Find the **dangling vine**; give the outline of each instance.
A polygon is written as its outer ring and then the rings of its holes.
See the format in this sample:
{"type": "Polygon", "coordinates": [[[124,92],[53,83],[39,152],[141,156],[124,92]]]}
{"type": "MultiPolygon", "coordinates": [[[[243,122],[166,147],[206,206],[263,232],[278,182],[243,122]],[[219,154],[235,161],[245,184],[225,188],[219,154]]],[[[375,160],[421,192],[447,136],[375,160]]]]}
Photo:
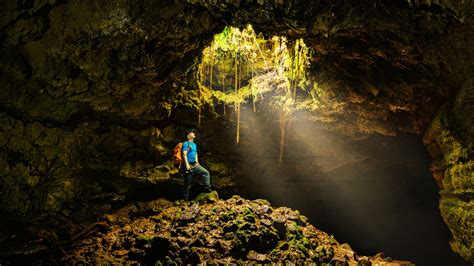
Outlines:
{"type": "Polygon", "coordinates": [[[284,37],[274,37],[266,40],[262,35],[257,35],[250,25],[242,30],[227,26],[222,33],[215,36],[210,46],[204,50],[197,72],[199,101],[198,111],[199,123],[201,122],[202,104],[214,105],[214,101],[222,102],[222,114],[227,117],[226,105],[234,105],[236,127],[235,136],[235,142],[240,144],[241,125],[242,121],[241,112],[242,105],[246,106],[246,102],[250,99],[253,112],[257,112],[259,102],[263,100],[264,95],[269,95],[268,107],[277,114],[280,126],[280,149],[279,164],[283,160],[285,137],[293,111],[299,108],[308,106],[307,102],[297,103],[298,90],[308,93],[307,88],[312,93],[306,78],[306,70],[309,66],[309,50],[301,39],[289,41],[284,37]],[[203,97],[207,92],[211,92],[212,97],[203,97]],[[234,87],[232,91],[226,89],[226,85],[234,87]],[[230,81],[226,81],[227,77],[230,77],[230,81]]]}

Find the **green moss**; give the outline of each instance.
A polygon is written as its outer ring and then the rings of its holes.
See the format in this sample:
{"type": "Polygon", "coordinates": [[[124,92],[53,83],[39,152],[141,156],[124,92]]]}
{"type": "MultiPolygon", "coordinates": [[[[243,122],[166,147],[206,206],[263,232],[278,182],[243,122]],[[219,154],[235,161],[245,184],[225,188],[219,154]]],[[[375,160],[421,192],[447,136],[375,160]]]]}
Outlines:
{"type": "Polygon", "coordinates": [[[203,204],[216,202],[220,199],[219,198],[217,191],[213,191],[209,193],[202,193],[197,196],[193,201],[198,203],[203,204]]]}
{"type": "Polygon", "coordinates": [[[249,208],[247,208],[249,207],[245,208],[243,214],[242,213],[243,217],[243,221],[244,220],[248,222],[252,222],[252,223],[256,221],[256,217],[254,212],[249,208]]]}
{"type": "Polygon", "coordinates": [[[311,246],[309,239],[305,237],[303,237],[302,242],[302,243],[305,247],[310,248],[311,246]]]}
{"type": "Polygon", "coordinates": [[[235,218],[237,215],[237,214],[233,209],[229,211],[222,212],[219,218],[221,220],[225,222],[235,218]]]}
{"type": "Polygon", "coordinates": [[[323,262],[327,262],[334,257],[334,250],[331,246],[321,245],[315,248],[315,257],[317,257],[319,261],[323,262]]]}
{"type": "Polygon", "coordinates": [[[443,183],[446,189],[455,190],[467,190],[474,191],[474,161],[470,161],[465,163],[461,162],[452,166],[445,171],[445,177],[443,183]]]}
{"type": "Polygon", "coordinates": [[[147,242],[151,241],[155,236],[152,234],[146,233],[142,233],[144,234],[141,234],[137,236],[137,240],[147,242]]]}
{"type": "Polygon", "coordinates": [[[473,242],[474,238],[474,203],[472,200],[467,202],[456,198],[449,198],[443,197],[440,201],[440,207],[441,213],[453,236],[451,246],[456,248],[456,251],[462,251],[462,256],[470,261],[474,260],[473,242]]]}
{"type": "Polygon", "coordinates": [[[448,226],[453,236],[451,243],[452,249],[468,260],[474,261],[473,255],[474,251],[473,237],[474,233],[474,202],[471,195],[474,193],[474,163],[472,159],[473,154],[472,147],[472,138],[474,131],[472,125],[474,116],[468,95],[472,89],[472,83],[467,82],[460,91],[453,105],[446,104],[440,111],[431,124],[425,136],[431,153],[434,157],[435,161],[431,166],[435,169],[444,169],[444,175],[441,177],[443,190],[441,191],[440,208],[443,219],[448,226]]]}
{"type": "Polygon", "coordinates": [[[474,258],[473,251],[474,247],[471,245],[470,249],[468,246],[462,244],[458,241],[454,240],[450,240],[450,245],[453,251],[459,254],[463,257],[466,258],[470,258],[471,262],[474,258]]]}
{"type": "Polygon", "coordinates": [[[297,222],[293,222],[289,224],[287,234],[287,240],[301,240],[303,237],[303,233],[302,228],[297,222]]]}
{"type": "Polygon", "coordinates": [[[233,232],[227,232],[227,234],[226,232],[224,236],[225,238],[225,239],[229,240],[233,239],[235,235],[234,234],[233,232]]]}

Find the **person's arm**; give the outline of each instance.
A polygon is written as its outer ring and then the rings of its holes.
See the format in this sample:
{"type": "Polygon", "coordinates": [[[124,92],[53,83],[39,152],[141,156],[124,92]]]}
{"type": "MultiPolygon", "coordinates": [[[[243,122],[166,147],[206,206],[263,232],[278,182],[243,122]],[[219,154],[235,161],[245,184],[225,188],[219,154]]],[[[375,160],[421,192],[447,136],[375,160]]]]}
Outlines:
{"type": "Polygon", "coordinates": [[[189,164],[187,156],[188,150],[188,145],[189,145],[188,143],[184,143],[183,146],[183,155],[186,167],[186,170],[190,170],[191,168],[189,164]]]}
{"type": "Polygon", "coordinates": [[[197,152],[196,155],[196,164],[199,165],[198,156],[197,152]]]}

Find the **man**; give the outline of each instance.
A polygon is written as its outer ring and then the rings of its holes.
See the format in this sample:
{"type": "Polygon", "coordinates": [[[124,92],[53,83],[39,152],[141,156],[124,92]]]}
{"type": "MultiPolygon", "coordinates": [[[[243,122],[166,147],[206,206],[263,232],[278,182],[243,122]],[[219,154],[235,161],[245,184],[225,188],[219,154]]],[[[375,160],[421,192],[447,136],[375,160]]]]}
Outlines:
{"type": "Polygon", "coordinates": [[[184,176],[184,181],[183,198],[188,201],[189,197],[189,192],[191,185],[192,177],[196,174],[201,176],[204,180],[205,192],[211,192],[212,190],[210,184],[210,175],[209,171],[200,165],[198,159],[197,147],[194,141],[196,137],[194,129],[191,129],[186,132],[187,134],[187,140],[183,144],[183,149],[182,147],[184,163],[181,170],[184,176]]]}

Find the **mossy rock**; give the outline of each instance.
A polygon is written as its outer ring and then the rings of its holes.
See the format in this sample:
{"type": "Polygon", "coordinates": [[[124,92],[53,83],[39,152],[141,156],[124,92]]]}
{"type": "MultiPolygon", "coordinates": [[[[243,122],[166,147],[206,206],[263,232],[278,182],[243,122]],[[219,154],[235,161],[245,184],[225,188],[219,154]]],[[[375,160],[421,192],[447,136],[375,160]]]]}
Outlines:
{"type": "Polygon", "coordinates": [[[197,196],[193,201],[198,203],[201,204],[214,203],[218,201],[219,201],[219,197],[217,191],[211,191],[213,192],[206,193],[202,193],[197,196]]]}
{"type": "Polygon", "coordinates": [[[465,201],[455,198],[442,197],[440,201],[440,210],[443,218],[453,234],[453,239],[450,244],[454,251],[458,253],[470,261],[474,261],[474,248],[473,250],[474,242],[474,201],[465,202],[465,201]]]}

